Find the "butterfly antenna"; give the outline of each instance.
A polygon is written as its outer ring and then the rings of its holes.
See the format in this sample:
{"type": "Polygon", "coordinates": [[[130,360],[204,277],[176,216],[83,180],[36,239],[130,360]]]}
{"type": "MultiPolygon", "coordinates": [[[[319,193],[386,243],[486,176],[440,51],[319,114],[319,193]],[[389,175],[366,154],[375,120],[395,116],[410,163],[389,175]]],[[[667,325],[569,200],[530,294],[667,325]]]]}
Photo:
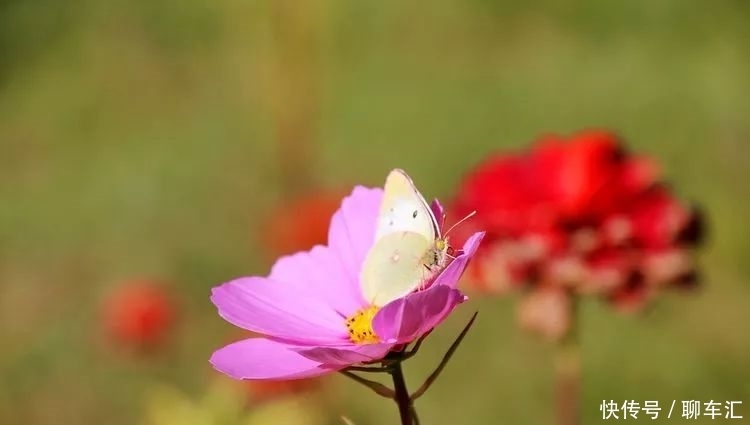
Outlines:
{"type": "Polygon", "coordinates": [[[475,210],[470,213],[457,222],[455,223],[443,234],[444,236],[451,232],[452,230],[460,224],[467,220],[475,215],[477,211],[475,210]]]}

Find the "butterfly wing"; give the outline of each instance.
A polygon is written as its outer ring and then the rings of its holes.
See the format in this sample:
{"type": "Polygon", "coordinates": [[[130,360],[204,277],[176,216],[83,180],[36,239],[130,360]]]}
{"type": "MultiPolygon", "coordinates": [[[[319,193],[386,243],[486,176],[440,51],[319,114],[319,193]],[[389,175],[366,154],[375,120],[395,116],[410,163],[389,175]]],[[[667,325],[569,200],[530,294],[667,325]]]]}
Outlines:
{"type": "Polygon", "coordinates": [[[424,198],[414,185],[411,179],[403,170],[395,169],[388,175],[384,188],[384,195],[381,205],[376,231],[375,240],[392,233],[405,232],[412,232],[422,235],[425,239],[434,240],[439,237],[438,223],[432,210],[424,198]]]}
{"type": "Polygon", "coordinates": [[[445,263],[444,241],[440,237],[440,228],[432,208],[417,189],[408,175],[403,170],[395,169],[388,175],[384,188],[384,194],[379,213],[374,245],[369,251],[362,268],[360,279],[365,299],[375,305],[381,306],[397,298],[402,297],[424,285],[445,263]]]}
{"type": "Polygon", "coordinates": [[[430,265],[432,261],[431,257],[435,241],[415,232],[403,231],[404,232],[389,233],[377,240],[369,252],[362,269],[360,279],[365,300],[377,306],[382,306],[393,300],[404,296],[417,289],[432,277],[434,270],[430,265]]]}

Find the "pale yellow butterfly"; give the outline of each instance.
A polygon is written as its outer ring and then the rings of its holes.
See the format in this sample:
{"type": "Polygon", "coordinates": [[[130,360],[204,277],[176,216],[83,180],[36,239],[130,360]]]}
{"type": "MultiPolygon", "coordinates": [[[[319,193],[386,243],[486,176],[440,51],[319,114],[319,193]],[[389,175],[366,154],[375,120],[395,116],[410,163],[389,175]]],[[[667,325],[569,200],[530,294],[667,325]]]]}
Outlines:
{"type": "Polygon", "coordinates": [[[447,261],[449,245],[445,236],[441,234],[440,224],[426,200],[416,188],[409,176],[403,170],[395,169],[388,175],[384,188],[384,194],[379,213],[374,243],[367,255],[361,273],[360,278],[363,294],[366,300],[376,306],[380,306],[420,288],[442,270],[447,261]]]}

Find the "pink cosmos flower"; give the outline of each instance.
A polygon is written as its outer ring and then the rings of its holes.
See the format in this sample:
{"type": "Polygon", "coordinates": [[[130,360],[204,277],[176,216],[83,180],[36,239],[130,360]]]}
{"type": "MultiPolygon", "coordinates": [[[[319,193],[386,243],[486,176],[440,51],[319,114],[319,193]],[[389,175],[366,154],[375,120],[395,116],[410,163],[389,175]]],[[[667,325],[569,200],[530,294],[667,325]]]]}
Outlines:
{"type": "MultiPolygon", "coordinates": [[[[263,336],[231,343],[213,353],[210,361],[217,370],[236,379],[298,379],[321,375],[340,370],[352,365],[381,360],[394,348],[398,349],[424,335],[444,320],[451,311],[466,298],[455,286],[484,235],[479,232],[470,237],[452,261],[424,288],[378,306],[366,302],[361,291],[359,275],[366,256],[374,241],[378,213],[383,193],[382,189],[357,186],[343,202],[331,219],[327,246],[318,245],[309,251],[279,258],[267,277],[243,277],[213,288],[211,298],[222,318],[235,325],[263,336]]],[[[432,208],[442,211],[438,203],[432,208]]]]}

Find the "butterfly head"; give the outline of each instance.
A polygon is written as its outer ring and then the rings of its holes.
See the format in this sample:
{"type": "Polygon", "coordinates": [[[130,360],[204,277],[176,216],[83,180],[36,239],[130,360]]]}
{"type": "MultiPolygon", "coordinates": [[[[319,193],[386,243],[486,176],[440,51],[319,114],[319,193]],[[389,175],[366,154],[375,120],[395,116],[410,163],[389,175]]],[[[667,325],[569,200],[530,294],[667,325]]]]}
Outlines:
{"type": "Polygon", "coordinates": [[[435,251],[442,254],[441,260],[446,256],[450,258],[454,258],[455,253],[455,249],[448,243],[448,234],[459,225],[475,215],[477,211],[473,211],[452,225],[447,231],[443,232],[441,237],[440,237],[435,240],[435,251]]]}

